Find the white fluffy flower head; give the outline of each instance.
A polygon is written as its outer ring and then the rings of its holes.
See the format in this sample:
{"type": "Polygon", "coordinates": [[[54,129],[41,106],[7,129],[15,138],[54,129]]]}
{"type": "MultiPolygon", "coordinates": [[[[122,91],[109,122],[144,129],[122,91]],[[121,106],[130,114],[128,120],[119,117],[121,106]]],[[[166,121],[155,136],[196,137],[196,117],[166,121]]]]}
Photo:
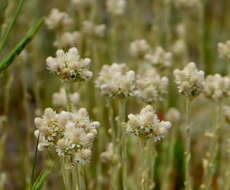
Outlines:
{"type": "Polygon", "coordinates": [[[51,10],[48,16],[45,21],[46,24],[49,29],[54,30],[52,29],[64,28],[68,27],[72,24],[72,20],[68,15],[68,14],[64,12],[61,12],[57,9],[55,8],[51,10]]]}
{"type": "Polygon", "coordinates": [[[147,103],[151,103],[164,100],[163,99],[163,97],[168,91],[168,78],[166,77],[161,77],[154,68],[150,67],[151,68],[146,68],[143,72],[138,75],[137,76],[137,88],[136,95],[140,98],[145,102],[147,103]]]}
{"type": "Polygon", "coordinates": [[[199,71],[196,66],[195,63],[191,62],[182,70],[177,69],[175,70],[174,71],[175,81],[178,87],[179,91],[182,95],[189,96],[197,96],[203,91],[204,85],[204,73],[203,71],[199,71]]]}
{"type": "Polygon", "coordinates": [[[230,78],[226,76],[227,77],[224,77],[219,74],[214,74],[216,75],[211,75],[207,76],[206,80],[205,81],[204,91],[204,95],[216,101],[219,101],[230,96],[230,78]]]}
{"type": "Polygon", "coordinates": [[[129,114],[128,117],[127,128],[127,132],[146,139],[150,138],[154,138],[155,140],[159,140],[166,135],[171,127],[171,123],[168,121],[160,121],[157,116],[152,106],[148,105],[147,106],[143,108],[139,114],[133,115],[135,114],[129,114]]]}
{"type": "Polygon", "coordinates": [[[150,47],[146,40],[142,39],[138,40],[136,40],[130,43],[130,53],[133,57],[138,58],[142,58],[149,52],[150,48],[150,47]]]}
{"type": "MultiPolygon", "coordinates": [[[[67,99],[66,92],[64,88],[60,88],[59,92],[55,92],[52,97],[52,102],[55,106],[66,107],[67,105],[67,99]]],[[[75,106],[79,104],[80,98],[80,97],[79,93],[75,92],[76,93],[73,93],[68,96],[70,96],[71,104],[72,102],[74,106],[75,104],[75,106]]]]}
{"type": "Polygon", "coordinates": [[[62,50],[61,49],[57,50],[56,55],[56,57],[48,57],[46,61],[47,61],[48,70],[55,73],[59,78],[65,81],[83,81],[88,80],[93,76],[92,72],[88,70],[91,60],[88,58],[81,58],[77,49],[78,48],[71,48],[66,53],[62,50]]]}
{"type": "Polygon", "coordinates": [[[224,43],[218,43],[218,50],[219,56],[229,61],[230,63],[230,40],[229,40],[224,43]]]}
{"type": "Polygon", "coordinates": [[[106,3],[108,12],[109,12],[114,15],[120,15],[124,14],[125,9],[126,5],[126,0],[107,0],[107,2],[106,3]]]}
{"type": "Polygon", "coordinates": [[[172,53],[170,52],[165,51],[162,47],[160,47],[160,46],[156,48],[155,52],[151,53],[146,55],[145,58],[150,64],[156,67],[162,68],[163,69],[171,67],[172,61],[172,53]]]}
{"type": "Polygon", "coordinates": [[[104,36],[106,27],[105,24],[95,25],[93,22],[86,20],[83,23],[82,30],[83,34],[90,36],[101,37],[103,37],[104,36]]]}
{"type": "Polygon", "coordinates": [[[119,64],[115,63],[111,65],[104,65],[102,68],[96,81],[96,87],[100,89],[102,94],[106,96],[113,97],[120,97],[125,98],[129,96],[133,96],[136,87],[135,78],[135,72],[129,69],[126,64],[119,64]]]}
{"type": "Polygon", "coordinates": [[[230,106],[224,106],[223,109],[224,116],[227,123],[230,124],[230,106]]]}
{"type": "Polygon", "coordinates": [[[80,32],[74,31],[76,32],[65,32],[60,35],[54,43],[54,47],[55,46],[59,48],[64,48],[71,47],[75,46],[79,44],[81,40],[81,36],[80,32]]]}
{"type": "Polygon", "coordinates": [[[88,163],[91,157],[91,151],[94,140],[97,134],[97,129],[100,125],[99,122],[94,121],[94,122],[91,121],[85,108],[81,108],[76,112],[72,113],[63,111],[59,113],[57,113],[50,108],[45,109],[44,116],[35,118],[35,124],[37,129],[34,134],[38,137],[39,135],[39,144],[38,146],[39,150],[43,150],[46,148],[53,149],[57,152],[59,156],[64,157],[69,160],[72,164],[83,164],[88,163]]]}

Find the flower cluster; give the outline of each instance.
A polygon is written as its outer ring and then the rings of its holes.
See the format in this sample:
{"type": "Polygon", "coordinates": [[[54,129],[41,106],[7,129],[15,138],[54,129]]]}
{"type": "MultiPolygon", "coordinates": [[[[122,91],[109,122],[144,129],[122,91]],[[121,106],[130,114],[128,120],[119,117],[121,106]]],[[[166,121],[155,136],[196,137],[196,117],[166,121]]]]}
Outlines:
{"type": "Polygon", "coordinates": [[[228,77],[223,77],[219,74],[214,74],[216,75],[211,75],[207,76],[206,81],[205,79],[204,93],[207,97],[212,99],[216,101],[218,101],[222,99],[230,96],[230,78],[228,77]]]}
{"type": "Polygon", "coordinates": [[[58,37],[54,43],[54,47],[55,46],[59,48],[64,48],[71,47],[75,46],[80,43],[81,39],[81,35],[80,32],[74,31],[76,32],[65,32],[63,33],[59,36],[58,37]]]}
{"type": "Polygon", "coordinates": [[[224,106],[223,109],[223,111],[226,122],[230,124],[230,106],[224,106]]]}
{"type": "Polygon", "coordinates": [[[145,58],[150,64],[156,67],[162,68],[163,69],[171,67],[172,61],[172,55],[171,53],[166,51],[161,47],[157,47],[155,51],[156,52],[151,53],[146,55],[145,58]]]}
{"type": "Polygon", "coordinates": [[[141,98],[144,102],[150,103],[160,101],[164,100],[163,99],[163,94],[164,96],[167,92],[168,86],[168,78],[166,77],[161,77],[154,68],[148,68],[138,75],[137,76],[137,89],[136,93],[137,97],[141,98]]]}
{"type": "Polygon", "coordinates": [[[196,8],[200,5],[201,1],[199,0],[188,0],[190,1],[186,0],[177,0],[175,1],[174,2],[176,7],[181,8],[196,8]]]}
{"type": "Polygon", "coordinates": [[[199,95],[202,91],[204,87],[204,72],[202,71],[197,70],[195,63],[191,62],[182,70],[177,69],[174,71],[175,81],[178,86],[179,92],[180,93],[183,95],[188,96],[195,96],[199,95]]]}
{"type": "Polygon", "coordinates": [[[105,24],[96,25],[90,21],[87,21],[87,20],[83,22],[82,30],[83,34],[90,36],[102,37],[104,36],[106,27],[105,24]]]}
{"type": "Polygon", "coordinates": [[[126,0],[107,0],[107,2],[106,3],[108,12],[109,12],[114,15],[122,15],[124,13],[126,5],[126,0]]]}
{"type": "Polygon", "coordinates": [[[64,28],[68,27],[72,24],[72,20],[68,15],[68,14],[64,12],[61,12],[57,9],[55,8],[51,10],[48,16],[45,21],[46,24],[48,28],[54,30],[52,29],[64,28]]]}
{"type": "Polygon", "coordinates": [[[132,42],[131,41],[130,48],[130,53],[133,57],[138,58],[142,58],[149,52],[150,48],[150,47],[146,40],[142,39],[138,40],[136,40],[132,42]]]}
{"type": "Polygon", "coordinates": [[[74,7],[79,8],[83,7],[87,7],[91,5],[93,2],[94,4],[94,0],[71,0],[72,3],[74,7]]]}
{"type": "Polygon", "coordinates": [[[77,112],[73,113],[64,111],[57,113],[50,108],[45,109],[44,116],[35,118],[35,124],[37,129],[35,132],[36,137],[39,137],[39,143],[38,148],[39,150],[50,149],[54,149],[60,157],[64,157],[69,160],[73,164],[84,164],[89,162],[91,155],[91,151],[94,140],[97,134],[97,129],[100,125],[99,122],[91,122],[87,112],[85,108],[80,108],[77,112]]]}
{"type": "Polygon", "coordinates": [[[152,106],[148,105],[142,109],[140,113],[140,114],[133,115],[135,114],[129,114],[128,117],[127,128],[127,132],[133,134],[142,138],[146,138],[146,139],[150,138],[154,138],[155,140],[159,140],[166,135],[171,127],[171,123],[168,121],[160,121],[157,116],[152,106]]]}
{"type": "Polygon", "coordinates": [[[92,72],[88,70],[89,65],[91,61],[89,58],[86,58],[82,59],[79,54],[77,48],[71,48],[66,53],[62,50],[57,50],[56,55],[56,57],[48,57],[46,61],[47,61],[48,70],[55,73],[59,78],[65,81],[83,81],[88,80],[93,76],[92,72]]]}
{"type": "Polygon", "coordinates": [[[100,89],[102,94],[106,96],[112,97],[116,96],[117,97],[124,97],[133,96],[136,87],[135,78],[135,72],[130,70],[129,69],[126,64],[119,64],[115,63],[111,65],[105,65],[103,66],[101,71],[99,74],[99,76],[96,81],[96,87],[100,89]]]}
{"type": "Polygon", "coordinates": [[[171,108],[166,112],[165,117],[165,119],[171,122],[172,123],[176,124],[177,123],[181,120],[181,113],[175,108],[171,108]]]}
{"type": "Polygon", "coordinates": [[[218,52],[220,56],[220,57],[224,58],[229,61],[230,61],[230,40],[229,40],[224,43],[218,43],[218,52]]]}
{"type": "MultiPolygon", "coordinates": [[[[52,97],[52,102],[55,106],[66,107],[67,105],[67,99],[66,90],[64,88],[60,88],[59,92],[54,93],[52,97]]],[[[78,105],[80,100],[80,96],[79,93],[76,92],[69,95],[69,96],[72,104],[74,105],[78,105]]]]}
{"type": "Polygon", "coordinates": [[[109,143],[105,152],[102,152],[100,156],[102,162],[107,163],[113,163],[117,161],[118,159],[118,158],[114,150],[114,145],[113,143],[109,143]]]}

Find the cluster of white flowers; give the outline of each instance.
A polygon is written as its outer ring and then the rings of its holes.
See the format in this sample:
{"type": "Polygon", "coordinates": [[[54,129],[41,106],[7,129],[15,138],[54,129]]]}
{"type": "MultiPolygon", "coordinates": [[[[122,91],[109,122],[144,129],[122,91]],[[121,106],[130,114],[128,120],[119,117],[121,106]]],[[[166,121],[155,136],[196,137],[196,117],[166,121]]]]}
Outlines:
{"type": "Polygon", "coordinates": [[[171,67],[172,61],[172,53],[170,52],[165,51],[162,47],[160,47],[160,46],[156,48],[155,52],[151,53],[146,55],[145,58],[150,64],[156,67],[158,67],[164,69],[171,67]]]}
{"type": "Polygon", "coordinates": [[[109,143],[106,149],[106,151],[101,153],[100,157],[102,162],[107,163],[113,163],[117,161],[118,159],[118,158],[114,150],[114,145],[113,143],[109,143]]]}
{"type": "MultiPolygon", "coordinates": [[[[66,90],[64,88],[60,88],[59,92],[54,93],[52,97],[52,102],[55,106],[66,107],[67,105],[67,99],[66,90]]],[[[78,105],[80,100],[80,96],[79,93],[76,92],[69,95],[69,96],[72,104],[76,106],[77,105],[78,105]]]]}
{"type": "Polygon", "coordinates": [[[224,58],[229,61],[230,61],[230,40],[229,40],[224,43],[218,43],[218,52],[220,57],[224,58]]]}
{"type": "Polygon", "coordinates": [[[93,3],[95,3],[95,0],[71,0],[72,3],[74,7],[79,8],[83,7],[87,7],[91,5],[93,3]]]}
{"type": "Polygon", "coordinates": [[[61,33],[61,36],[60,34],[54,43],[54,47],[55,46],[59,48],[64,48],[71,47],[75,46],[80,43],[81,39],[81,35],[80,32],[76,31],[72,32],[67,32],[61,33]]]}
{"type": "Polygon", "coordinates": [[[140,114],[133,115],[135,114],[129,114],[128,117],[127,128],[127,132],[133,134],[142,138],[154,138],[155,140],[159,140],[166,135],[171,127],[171,123],[168,121],[160,121],[157,116],[152,106],[148,105],[142,109],[140,113],[140,114]]]}
{"type": "Polygon", "coordinates": [[[204,73],[203,71],[199,71],[196,66],[195,63],[191,62],[182,70],[177,69],[174,71],[175,81],[178,86],[179,92],[180,93],[183,95],[188,96],[198,96],[203,90],[205,81],[204,77],[204,73]]]}
{"type": "Polygon", "coordinates": [[[90,36],[103,37],[105,33],[106,25],[104,24],[96,25],[90,21],[87,20],[83,22],[82,30],[83,34],[90,36]]]}
{"type": "Polygon", "coordinates": [[[68,27],[72,24],[72,20],[68,15],[68,14],[64,12],[61,12],[57,9],[55,8],[51,10],[48,16],[45,20],[45,22],[48,28],[54,30],[52,29],[64,28],[68,27]]]}
{"type": "Polygon", "coordinates": [[[164,100],[163,99],[163,97],[168,91],[168,78],[166,77],[162,77],[157,73],[156,69],[152,68],[146,68],[143,72],[137,75],[137,89],[136,93],[137,97],[141,98],[144,102],[151,103],[164,100]]]}
{"type": "Polygon", "coordinates": [[[223,111],[226,122],[230,124],[230,106],[224,106],[223,109],[223,111]]]}
{"type": "Polygon", "coordinates": [[[142,58],[149,52],[150,48],[150,47],[146,40],[142,39],[138,40],[136,40],[130,43],[130,52],[131,56],[135,57],[136,58],[142,58]]]}
{"type": "Polygon", "coordinates": [[[107,0],[107,2],[106,3],[108,12],[109,12],[114,15],[120,15],[124,14],[125,9],[126,5],[126,0],[107,0]]]}
{"type": "Polygon", "coordinates": [[[89,65],[92,61],[88,58],[86,58],[82,59],[79,54],[77,48],[71,48],[66,53],[62,50],[57,50],[56,55],[56,57],[48,57],[46,61],[47,61],[48,70],[55,73],[59,78],[65,81],[81,81],[88,80],[93,76],[92,72],[88,70],[89,65]]]}
{"type": "Polygon", "coordinates": [[[166,112],[165,117],[165,119],[171,122],[172,123],[176,124],[177,123],[181,120],[181,113],[175,108],[171,108],[166,112]]]}
{"type": "Polygon", "coordinates": [[[135,72],[129,69],[126,64],[119,64],[115,63],[111,65],[104,65],[102,68],[96,81],[96,87],[100,89],[102,94],[106,96],[112,97],[116,96],[117,97],[124,97],[133,96],[136,87],[135,76],[135,72]]]}
{"type": "Polygon", "coordinates": [[[0,129],[3,127],[7,120],[6,116],[5,115],[1,115],[3,116],[0,116],[0,129]]]}
{"type": "Polygon", "coordinates": [[[96,121],[92,122],[90,120],[88,113],[85,108],[81,108],[76,112],[73,113],[64,111],[57,113],[50,108],[45,109],[44,116],[35,118],[35,122],[36,128],[35,135],[38,139],[39,136],[39,142],[38,149],[42,151],[42,150],[47,149],[55,150],[59,156],[64,157],[69,160],[72,164],[83,164],[88,163],[91,157],[91,151],[94,140],[97,134],[97,128],[99,127],[100,123],[96,121]]]}
{"type": "Polygon", "coordinates": [[[230,78],[228,77],[224,77],[219,74],[214,74],[216,75],[210,75],[206,77],[204,89],[204,93],[207,97],[212,99],[216,101],[223,100],[221,99],[226,98],[230,96],[230,78]]]}

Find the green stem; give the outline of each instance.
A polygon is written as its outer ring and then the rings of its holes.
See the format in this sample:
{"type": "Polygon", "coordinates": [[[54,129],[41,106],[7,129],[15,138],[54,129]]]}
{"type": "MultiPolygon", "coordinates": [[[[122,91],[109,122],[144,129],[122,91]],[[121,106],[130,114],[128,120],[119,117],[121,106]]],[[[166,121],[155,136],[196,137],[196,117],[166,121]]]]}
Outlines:
{"type": "Polygon", "coordinates": [[[201,186],[201,189],[209,190],[211,189],[212,181],[215,171],[215,160],[218,152],[219,146],[219,142],[218,142],[220,126],[221,116],[222,111],[221,113],[222,108],[221,103],[217,106],[216,112],[215,125],[215,126],[213,130],[211,146],[209,147],[209,151],[208,151],[206,160],[206,164],[204,167],[205,173],[203,182],[201,186]]]}
{"type": "Polygon", "coordinates": [[[184,154],[185,158],[185,180],[184,184],[185,186],[185,190],[192,190],[192,185],[190,172],[191,168],[191,140],[190,125],[191,107],[191,100],[192,99],[188,98],[186,100],[186,119],[185,136],[185,150],[184,154]]]}
{"type": "Polygon", "coordinates": [[[127,157],[126,140],[125,131],[123,125],[126,119],[126,109],[127,103],[126,99],[120,99],[119,102],[119,118],[118,135],[118,142],[120,142],[120,151],[119,151],[121,155],[122,171],[122,184],[123,190],[127,190],[127,161],[126,163],[127,157]]]}

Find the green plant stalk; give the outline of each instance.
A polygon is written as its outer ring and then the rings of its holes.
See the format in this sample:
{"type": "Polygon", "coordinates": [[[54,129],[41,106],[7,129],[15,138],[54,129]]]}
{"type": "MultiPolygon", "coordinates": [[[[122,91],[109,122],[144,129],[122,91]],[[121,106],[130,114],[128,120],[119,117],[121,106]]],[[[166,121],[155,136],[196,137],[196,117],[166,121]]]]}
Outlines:
{"type": "Polygon", "coordinates": [[[42,25],[44,21],[44,20],[42,17],[27,33],[25,37],[11,50],[7,56],[3,58],[4,59],[0,61],[0,73],[8,68],[9,65],[13,62],[17,55],[21,54],[20,53],[25,47],[33,38],[42,25]]]}
{"type": "Polygon", "coordinates": [[[221,121],[222,108],[221,103],[219,103],[216,110],[215,126],[213,130],[213,135],[211,141],[212,139],[211,145],[207,154],[207,158],[206,159],[207,163],[204,168],[205,171],[204,178],[202,185],[201,184],[201,189],[208,190],[210,190],[211,189],[212,181],[215,171],[215,162],[216,158],[219,148],[218,137],[219,139],[219,132],[221,124],[220,125],[221,121]]]}
{"type": "Polygon", "coordinates": [[[79,165],[78,165],[76,169],[77,170],[78,184],[78,190],[86,190],[85,176],[84,167],[85,166],[79,165]]]}
{"type": "Polygon", "coordinates": [[[122,167],[121,165],[122,184],[122,188],[123,190],[127,190],[127,155],[126,138],[124,126],[123,127],[125,120],[126,122],[126,112],[127,100],[125,99],[119,99],[119,116],[118,133],[118,143],[120,144],[119,149],[121,161],[122,167]]]}
{"type": "Polygon", "coordinates": [[[185,158],[185,179],[184,183],[185,187],[185,190],[192,190],[192,182],[190,173],[191,171],[191,137],[190,126],[191,108],[191,100],[188,96],[186,99],[186,119],[185,136],[185,150],[184,154],[185,158]]]}
{"type": "Polygon", "coordinates": [[[0,53],[2,52],[6,45],[9,38],[9,36],[15,25],[17,19],[20,13],[24,3],[24,0],[20,0],[14,16],[11,23],[10,23],[4,36],[3,35],[3,39],[1,39],[0,46],[0,53]]]}
{"type": "Polygon", "coordinates": [[[172,134],[169,140],[169,144],[168,151],[167,155],[168,157],[166,165],[166,170],[162,180],[162,190],[167,190],[171,188],[172,179],[170,174],[172,173],[174,164],[173,161],[174,163],[174,150],[176,139],[176,129],[173,128],[172,130],[172,134]]]}

